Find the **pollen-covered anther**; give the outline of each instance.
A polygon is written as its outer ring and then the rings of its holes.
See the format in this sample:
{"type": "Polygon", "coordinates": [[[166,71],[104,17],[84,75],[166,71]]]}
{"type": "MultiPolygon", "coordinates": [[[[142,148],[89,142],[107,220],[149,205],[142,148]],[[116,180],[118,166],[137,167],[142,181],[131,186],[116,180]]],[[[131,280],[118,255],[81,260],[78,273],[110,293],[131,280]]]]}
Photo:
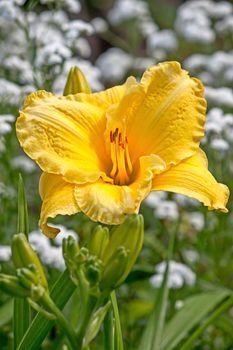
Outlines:
{"type": "Polygon", "coordinates": [[[110,130],[110,149],[112,164],[113,164],[112,169],[110,175],[114,180],[114,185],[125,185],[129,184],[132,171],[132,164],[130,158],[128,147],[128,141],[127,136],[123,136],[123,132],[119,132],[119,128],[116,128],[114,132],[110,130]]]}

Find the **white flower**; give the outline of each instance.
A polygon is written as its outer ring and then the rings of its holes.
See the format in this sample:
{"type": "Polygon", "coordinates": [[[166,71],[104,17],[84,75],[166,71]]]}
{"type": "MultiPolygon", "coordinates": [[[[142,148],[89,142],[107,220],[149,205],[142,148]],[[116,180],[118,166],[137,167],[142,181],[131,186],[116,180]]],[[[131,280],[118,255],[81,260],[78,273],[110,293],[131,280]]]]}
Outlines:
{"type": "Polygon", "coordinates": [[[227,141],[223,139],[219,139],[215,138],[211,140],[210,147],[215,150],[222,152],[225,152],[229,150],[229,145],[227,141]]]}
{"type": "MultiPolygon", "coordinates": [[[[43,47],[38,51],[38,55],[36,59],[36,65],[40,67],[47,64],[50,64],[50,57],[53,55],[60,56],[60,62],[71,57],[71,52],[69,48],[60,42],[51,42],[49,43],[43,47]]],[[[52,64],[54,64],[54,61],[52,61],[52,64]]]]}
{"type": "Polygon", "coordinates": [[[109,49],[100,55],[96,62],[96,64],[99,68],[101,71],[104,80],[114,82],[122,80],[125,76],[128,70],[129,70],[133,63],[133,58],[128,54],[119,48],[114,47],[109,49]]]}
{"type": "Polygon", "coordinates": [[[16,169],[20,169],[27,173],[32,173],[36,170],[36,166],[34,162],[29,158],[23,155],[19,155],[21,156],[14,157],[11,162],[12,167],[16,169]]]}
{"type": "Polygon", "coordinates": [[[198,261],[199,257],[199,253],[195,250],[187,249],[185,250],[183,250],[182,254],[185,259],[186,260],[190,263],[194,263],[198,261]]]}
{"type": "Polygon", "coordinates": [[[19,103],[21,95],[21,91],[20,86],[14,83],[2,78],[0,78],[0,101],[3,102],[13,105],[17,105],[19,103]]]}
{"type": "Polygon", "coordinates": [[[74,48],[78,50],[78,52],[82,57],[86,58],[91,56],[91,47],[88,41],[84,38],[80,37],[81,38],[76,39],[73,43],[74,48]]]}
{"type": "Polygon", "coordinates": [[[175,33],[171,30],[162,30],[148,36],[147,41],[148,49],[151,51],[159,49],[162,49],[168,51],[176,50],[178,46],[177,38],[176,37],[175,33]]]}
{"type": "Polygon", "coordinates": [[[5,122],[0,119],[0,135],[3,135],[9,133],[12,129],[11,125],[9,123],[5,122]]]}
{"type": "Polygon", "coordinates": [[[166,192],[161,191],[157,191],[155,192],[150,192],[150,193],[146,198],[144,201],[144,203],[148,206],[152,208],[155,208],[159,206],[163,200],[165,200],[167,196],[166,192]]]}
{"type": "Polygon", "coordinates": [[[69,39],[76,39],[78,36],[83,35],[91,35],[94,33],[94,29],[92,25],[89,23],[82,20],[73,20],[63,25],[63,29],[66,33],[66,37],[69,39]]]}
{"type": "Polygon", "coordinates": [[[117,25],[121,23],[121,22],[129,19],[136,18],[140,19],[142,17],[147,15],[149,11],[147,3],[143,1],[139,0],[117,0],[115,3],[113,8],[109,11],[108,16],[109,22],[115,25],[117,25]]]}
{"type": "Polygon", "coordinates": [[[222,21],[218,21],[215,26],[217,32],[219,32],[221,34],[229,34],[233,33],[233,15],[229,15],[229,16],[224,18],[222,21]]]}
{"type": "Polygon", "coordinates": [[[93,27],[94,28],[96,33],[103,33],[107,31],[108,29],[108,25],[107,23],[103,18],[99,17],[94,17],[96,18],[92,19],[91,23],[93,27]]]}
{"type": "Polygon", "coordinates": [[[166,200],[167,201],[163,201],[159,203],[161,204],[155,209],[155,215],[160,219],[177,220],[179,216],[179,212],[177,204],[175,202],[166,200]]]}
{"type": "Polygon", "coordinates": [[[0,262],[6,262],[10,260],[11,258],[11,247],[9,246],[0,245],[0,262]]]}
{"type": "Polygon", "coordinates": [[[205,222],[203,214],[199,212],[191,212],[193,213],[189,213],[189,221],[192,226],[198,231],[200,231],[204,228],[205,222]]]}
{"type": "Polygon", "coordinates": [[[173,197],[176,202],[180,205],[184,207],[189,206],[195,206],[195,207],[200,205],[198,201],[196,199],[180,194],[174,194],[173,197]]]}
{"type": "Polygon", "coordinates": [[[79,13],[81,10],[81,5],[79,1],[77,0],[64,0],[65,5],[68,11],[72,13],[79,13]]]}
{"type": "MultiPolygon", "coordinates": [[[[169,288],[178,289],[184,286],[185,285],[192,286],[195,284],[196,280],[196,276],[194,272],[187,266],[181,263],[171,260],[169,264],[168,285],[169,288]]],[[[161,286],[166,268],[167,263],[163,261],[155,267],[156,274],[150,279],[151,284],[154,288],[158,288],[161,286]]]]}
{"type": "Polygon", "coordinates": [[[233,107],[233,89],[227,87],[215,88],[209,87],[205,87],[205,96],[207,100],[207,101],[216,106],[222,106],[229,107],[233,107]]]}

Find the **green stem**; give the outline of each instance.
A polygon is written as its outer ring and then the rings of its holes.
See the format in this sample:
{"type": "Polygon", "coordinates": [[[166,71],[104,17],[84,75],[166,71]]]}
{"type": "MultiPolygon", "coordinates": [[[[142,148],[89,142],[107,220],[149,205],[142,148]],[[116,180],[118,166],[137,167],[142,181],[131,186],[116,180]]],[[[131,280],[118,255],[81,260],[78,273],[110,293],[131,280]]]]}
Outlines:
{"type": "Polygon", "coordinates": [[[113,313],[112,309],[110,309],[107,314],[104,320],[103,327],[103,334],[104,350],[114,350],[114,326],[113,313]]]}
{"type": "Polygon", "coordinates": [[[84,303],[85,307],[80,314],[81,318],[79,320],[79,326],[76,335],[76,339],[79,347],[78,348],[78,349],[82,349],[83,338],[84,338],[87,327],[90,320],[91,316],[96,304],[96,297],[92,296],[93,295],[88,295],[88,298],[85,304],[84,303]]]}
{"type": "Polygon", "coordinates": [[[120,319],[118,308],[117,300],[115,291],[116,290],[112,291],[110,296],[112,304],[115,321],[116,337],[116,350],[124,350],[124,348],[122,334],[120,319]]]}
{"type": "Polygon", "coordinates": [[[231,305],[232,307],[233,301],[233,296],[232,296],[229,298],[218,307],[212,314],[202,325],[198,327],[188,339],[185,343],[180,349],[181,350],[189,350],[193,343],[204,331],[210,324],[214,322],[216,318],[220,316],[224,311],[228,310],[231,305]]]}
{"type": "Polygon", "coordinates": [[[76,340],[76,336],[75,331],[74,331],[72,326],[68,323],[62,312],[60,310],[55,304],[48,294],[49,293],[45,293],[42,298],[41,301],[44,306],[48,307],[51,312],[56,316],[57,320],[58,323],[65,333],[68,339],[69,340],[73,350],[80,350],[82,349],[78,347],[78,344],[76,340]]]}

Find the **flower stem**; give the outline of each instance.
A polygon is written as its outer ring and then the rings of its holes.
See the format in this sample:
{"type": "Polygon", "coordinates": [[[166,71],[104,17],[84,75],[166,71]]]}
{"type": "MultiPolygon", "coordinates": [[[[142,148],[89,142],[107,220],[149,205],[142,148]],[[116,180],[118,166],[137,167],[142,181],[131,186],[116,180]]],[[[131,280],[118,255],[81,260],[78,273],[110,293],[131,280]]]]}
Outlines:
{"type": "Polygon", "coordinates": [[[78,345],[78,349],[82,349],[83,338],[85,335],[86,330],[91,317],[93,311],[96,305],[96,297],[92,296],[93,295],[88,295],[88,298],[85,303],[85,308],[80,313],[81,319],[79,319],[79,326],[76,334],[76,338],[78,345]]]}
{"type": "Polygon", "coordinates": [[[104,321],[103,326],[103,334],[104,350],[114,350],[114,326],[113,313],[112,309],[110,309],[107,314],[104,321]]]}
{"type": "Polygon", "coordinates": [[[44,294],[41,300],[42,304],[46,307],[56,316],[57,320],[58,323],[65,333],[68,339],[73,350],[80,350],[82,349],[78,347],[78,342],[77,344],[75,332],[71,325],[69,324],[63,314],[50,297],[48,293],[44,293],[44,294]]]}
{"type": "Polygon", "coordinates": [[[114,316],[115,318],[115,325],[116,333],[115,331],[116,337],[116,350],[124,350],[123,340],[122,335],[121,325],[120,320],[118,308],[116,294],[114,289],[114,291],[110,293],[112,294],[110,296],[112,304],[114,316]]]}

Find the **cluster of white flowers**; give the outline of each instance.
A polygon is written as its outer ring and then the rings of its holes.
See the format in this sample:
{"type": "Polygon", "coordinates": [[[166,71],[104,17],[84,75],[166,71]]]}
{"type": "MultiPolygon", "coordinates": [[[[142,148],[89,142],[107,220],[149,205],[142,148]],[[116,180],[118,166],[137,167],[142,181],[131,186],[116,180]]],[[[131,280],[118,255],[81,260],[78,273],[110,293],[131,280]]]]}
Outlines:
{"type": "Polygon", "coordinates": [[[54,10],[42,10],[37,12],[25,11],[22,5],[25,1],[7,0],[0,1],[0,31],[4,38],[7,45],[2,41],[0,43],[0,67],[5,72],[5,76],[0,79],[0,104],[5,102],[9,105],[19,105],[25,95],[39,88],[46,88],[46,82],[49,82],[48,89],[61,93],[67,76],[67,67],[71,67],[74,61],[79,66],[81,65],[89,68],[85,70],[93,70],[96,72],[91,74],[90,84],[94,91],[101,88],[100,75],[98,68],[92,66],[90,62],[84,59],[90,56],[91,52],[91,48],[87,38],[95,32],[94,25],[79,19],[70,19],[67,13],[79,13],[81,9],[81,5],[79,1],[75,0],[65,0],[59,1],[59,6],[56,1],[46,0],[41,0],[41,4],[46,5],[54,10]],[[92,75],[95,75],[95,80],[92,79],[92,75]]]}
{"type": "MultiPolygon", "coordinates": [[[[207,114],[207,118],[205,127],[206,135],[202,142],[204,144],[208,143],[208,146],[214,150],[219,151],[220,154],[223,155],[228,151],[229,151],[233,144],[233,113],[226,113],[220,108],[211,108],[207,114]]],[[[233,98],[232,101],[233,103],[233,98]]]]}
{"type": "Polygon", "coordinates": [[[15,120],[15,118],[13,115],[9,114],[3,114],[5,115],[0,115],[0,155],[5,152],[6,149],[5,144],[5,140],[4,136],[12,131],[12,124],[15,120]]]}
{"type": "Polygon", "coordinates": [[[177,16],[176,20],[175,27],[178,33],[188,41],[193,42],[200,44],[212,44],[216,39],[218,35],[232,33],[233,31],[233,6],[230,2],[224,1],[217,2],[210,0],[191,0],[180,6],[177,12],[177,16]]]}
{"type": "MultiPolygon", "coordinates": [[[[195,285],[196,280],[196,276],[195,274],[188,266],[178,262],[171,260],[169,263],[168,283],[168,287],[172,289],[179,289],[183,287],[184,285],[191,286],[195,285]]],[[[167,263],[163,261],[155,267],[156,274],[155,275],[151,277],[150,282],[153,288],[159,288],[162,284],[167,263]]]]}

